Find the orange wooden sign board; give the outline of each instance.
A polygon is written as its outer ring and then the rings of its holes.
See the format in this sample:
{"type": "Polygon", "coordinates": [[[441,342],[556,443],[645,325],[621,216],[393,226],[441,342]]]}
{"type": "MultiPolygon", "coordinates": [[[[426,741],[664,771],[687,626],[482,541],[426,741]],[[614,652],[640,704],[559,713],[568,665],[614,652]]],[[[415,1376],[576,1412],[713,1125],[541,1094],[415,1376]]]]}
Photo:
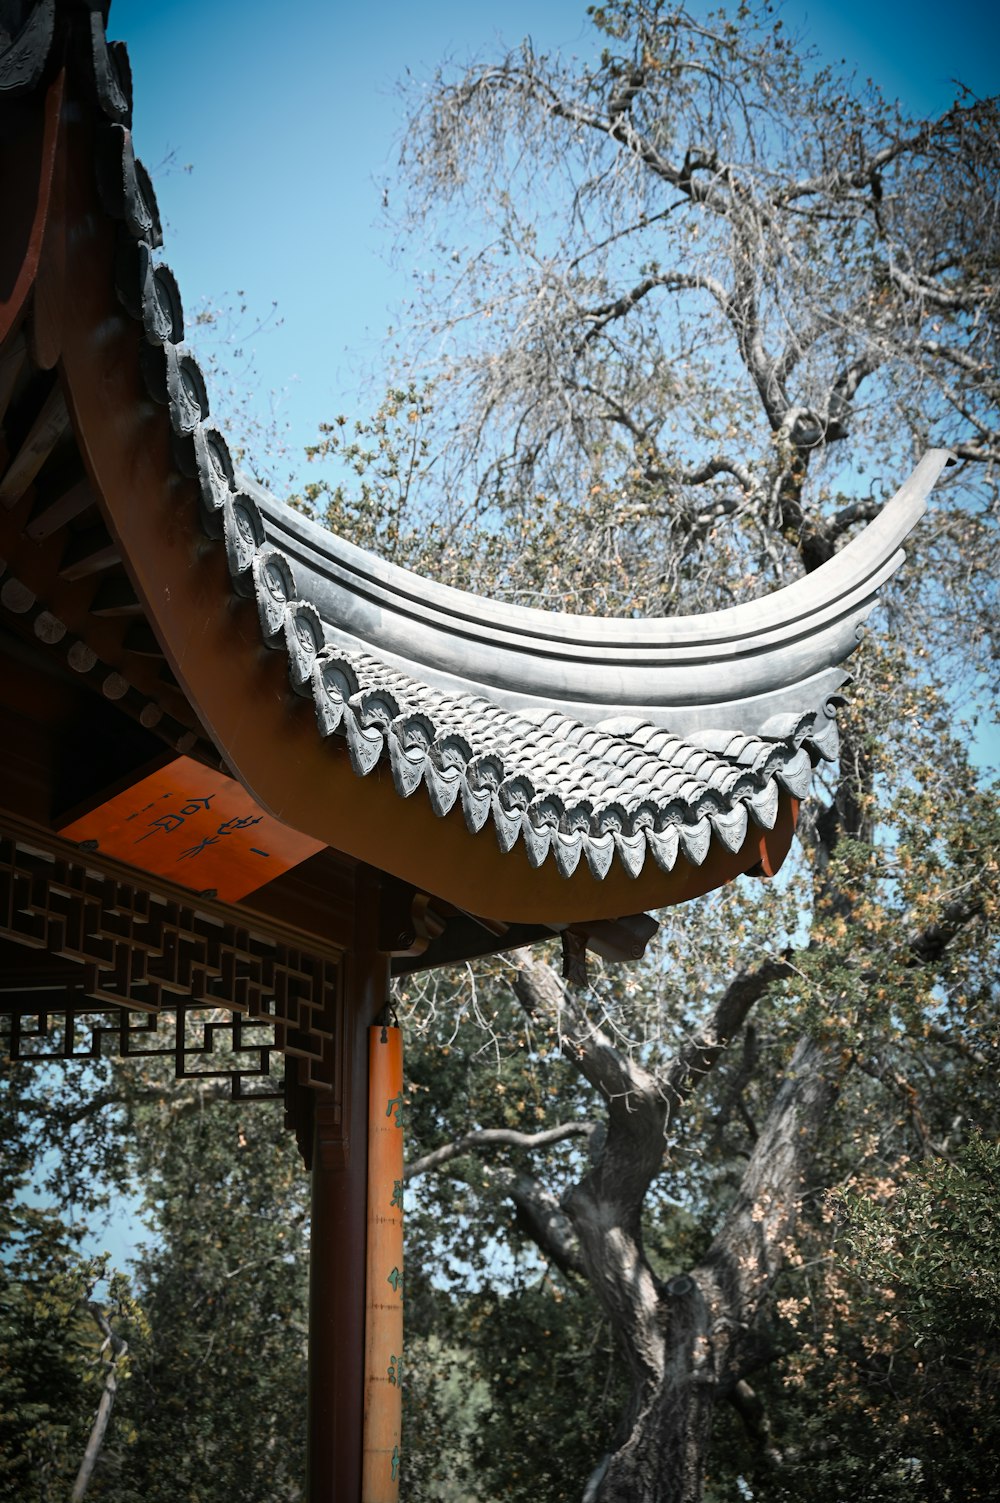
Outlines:
{"type": "Polygon", "coordinates": [[[260,808],[240,783],[187,757],[180,757],[164,768],[149,775],[61,829],[61,834],[80,843],[94,841],[101,852],[199,893],[234,902],[324,848],[323,843],[289,828],[260,808]]]}

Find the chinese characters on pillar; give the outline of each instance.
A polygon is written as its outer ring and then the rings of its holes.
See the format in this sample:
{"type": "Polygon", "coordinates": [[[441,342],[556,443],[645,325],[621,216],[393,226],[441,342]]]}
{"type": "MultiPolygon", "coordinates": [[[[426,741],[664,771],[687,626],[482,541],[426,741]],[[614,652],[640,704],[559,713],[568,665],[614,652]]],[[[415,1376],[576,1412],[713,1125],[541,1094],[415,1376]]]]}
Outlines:
{"type": "Polygon", "coordinates": [[[397,1027],[375,1026],[369,1032],[369,1122],[365,1402],[362,1498],[365,1503],[397,1503],[400,1467],[401,1397],[403,1378],[403,1126],[404,1104],[401,1036],[397,1027]]]}

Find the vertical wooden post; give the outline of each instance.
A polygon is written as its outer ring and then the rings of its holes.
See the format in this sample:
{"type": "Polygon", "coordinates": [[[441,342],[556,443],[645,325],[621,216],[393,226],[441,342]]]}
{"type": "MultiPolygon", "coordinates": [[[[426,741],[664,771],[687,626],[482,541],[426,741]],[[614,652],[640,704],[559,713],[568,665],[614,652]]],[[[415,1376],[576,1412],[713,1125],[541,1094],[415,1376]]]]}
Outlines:
{"type": "Polygon", "coordinates": [[[345,1097],[342,1108],[317,1105],[314,1112],[311,1221],[307,1503],[360,1503],[364,1401],[366,1233],[367,1198],[368,1028],[386,1004],[389,958],[376,950],[378,891],[373,873],[361,872],[357,882],[354,944],[345,967],[345,1097]]]}
{"type": "Polygon", "coordinates": [[[398,1027],[378,1026],[369,1029],[369,1060],[368,1229],[365,1398],[362,1503],[398,1503],[401,1435],[403,1346],[403,1074],[401,1033],[398,1027]]]}

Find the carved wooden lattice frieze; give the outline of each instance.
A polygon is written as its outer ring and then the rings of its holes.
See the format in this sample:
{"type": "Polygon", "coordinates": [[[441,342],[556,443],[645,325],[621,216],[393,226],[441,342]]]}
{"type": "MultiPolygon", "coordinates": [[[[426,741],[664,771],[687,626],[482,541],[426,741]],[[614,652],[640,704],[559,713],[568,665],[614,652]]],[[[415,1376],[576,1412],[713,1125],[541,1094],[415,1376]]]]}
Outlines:
{"type": "Polygon", "coordinates": [[[38,1011],[17,1010],[0,1017],[0,1033],[6,1033],[6,1045],[12,1059],[39,1063],[72,1060],[88,1060],[108,1056],[123,1058],[172,1058],[176,1078],[200,1081],[228,1080],[233,1101],[279,1099],[285,1097],[281,1054],[276,1049],[274,1023],[250,1021],[227,1009],[180,1005],[157,1014],[117,1007],[96,1010],[82,996],[78,1005],[71,1000],[69,988],[62,1006],[38,1011]],[[278,1054],[276,1071],[271,1055],[278,1054]]]}
{"type": "Polygon", "coordinates": [[[23,839],[0,834],[0,937],[64,963],[59,982],[36,995],[8,985],[0,999],[0,1011],[11,1012],[11,1052],[20,1058],[89,1057],[110,1048],[123,1055],[174,1053],[179,1074],[234,1074],[234,1094],[244,1094],[242,1079],[268,1074],[270,1052],[276,1049],[297,1060],[298,1083],[333,1093],[334,1102],[343,1101],[343,1032],[342,965],[338,954],[317,954],[234,920],[230,914],[149,889],[65,855],[44,852],[23,839]],[[235,1062],[228,1068],[212,1071],[210,1054],[223,1039],[235,1062]]]}

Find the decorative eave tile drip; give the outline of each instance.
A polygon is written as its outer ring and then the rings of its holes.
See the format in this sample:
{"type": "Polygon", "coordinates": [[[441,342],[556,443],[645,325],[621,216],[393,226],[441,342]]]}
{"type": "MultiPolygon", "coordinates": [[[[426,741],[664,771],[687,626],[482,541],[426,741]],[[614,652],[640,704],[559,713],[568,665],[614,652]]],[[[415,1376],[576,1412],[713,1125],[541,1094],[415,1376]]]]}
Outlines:
{"type": "MultiPolygon", "coordinates": [[[[669,872],[681,857],[696,867],[705,861],[713,839],[732,852],[741,849],[751,823],[773,829],[782,791],[800,800],[807,792],[815,763],[836,756],[835,693],[847,627],[853,640],[881,582],[903,557],[897,543],[919,513],[928,485],[913,499],[902,531],[897,518],[875,566],[863,559],[836,597],[838,644],[802,684],[803,706],[788,712],[784,694],[757,695],[753,730],[728,728],[725,703],[716,729],[709,708],[685,738],[640,713],[575,716],[540,694],[491,698],[455,685],[454,675],[428,668],[429,682],[404,670],[394,652],[347,645],[354,637],[331,609],[315,567],[303,569],[310,586],[300,592],[294,560],[274,540],[284,526],[277,503],[236,471],[225,437],[209,419],[208,389],[196,359],[185,346],[181,295],[171,271],[153,258],[162,238],[153,185],[133,151],[130,132],[131,82],[125,47],[106,43],[99,7],[87,15],[91,90],[101,116],[95,166],[102,205],[119,226],[115,273],[118,300],[143,330],[141,368],[148,395],[169,412],[177,468],[198,484],[201,528],[225,549],[232,590],[256,605],[263,642],[286,657],[292,691],[313,703],[319,736],[343,738],[355,773],[363,778],[385,768],[399,798],[426,797],[441,818],[459,810],[470,832],[485,832],[487,824],[504,853],[521,843],[533,867],[551,860],[566,878],[584,861],[599,881],[616,861],[634,878],[649,860],[669,872]]],[[[35,38],[34,52],[18,73],[18,88],[34,86],[44,70],[52,0],[44,0],[22,30],[35,38]]],[[[776,630],[808,635],[808,616],[798,596],[790,624],[775,623],[767,605],[746,635],[767,645],[776,630]]],[[[691,618],[679,618],[678,662],[706,649],[692,638],[691,618]]],[[[504,628],[517,653],[518,621],[504,628]]],[[[59,12],[73,19],[80,13],[60,4],[59,12]]],[[[621,647],[600,645],[612,660],[621,647]]],[[[593,624],[595,642],[608,623],[593,624]]],[[[637,656],[657,648],[644,640],[637,656]]]]}
{"type": "MultiPolygon", "coordinates": [[[[567,876],[584,856],[595,876],[603,877],[615,855],[632,875],[640,873],[649,852],[660,867],[670,871],[679,853],[700,866],[713,836],[732,851],[743,845],[750,819],[763,828],[773,828],[781,789],[800,797],[807,791],[814,761],[822,755],[809,735],[816,716],[804,717],[797,734],[785,739],[738,737],[739,758],[668,738],[670,761],[644,749],[639,740],[646,726],[634,737],[617,736],[578,724],[554,712],[541,727],[474,696],[457,697],[404,677],[368,655],[326,647],[313,659],[312,684],[321,734],[345,736],[355,773],[364,777],[387,762],[398,795],[410,798],[424,785],[436,813],[445,814],[459,804],[471,832],[492,821],[501,850],[508,851],[521,839],[530,862],[537,866],[550,856],[567,876]],[[575,736],[575,757],[563,754],[575,736]]],[[[298,621],[301,602],[289,605],[289,616],[298,621]]]]}

